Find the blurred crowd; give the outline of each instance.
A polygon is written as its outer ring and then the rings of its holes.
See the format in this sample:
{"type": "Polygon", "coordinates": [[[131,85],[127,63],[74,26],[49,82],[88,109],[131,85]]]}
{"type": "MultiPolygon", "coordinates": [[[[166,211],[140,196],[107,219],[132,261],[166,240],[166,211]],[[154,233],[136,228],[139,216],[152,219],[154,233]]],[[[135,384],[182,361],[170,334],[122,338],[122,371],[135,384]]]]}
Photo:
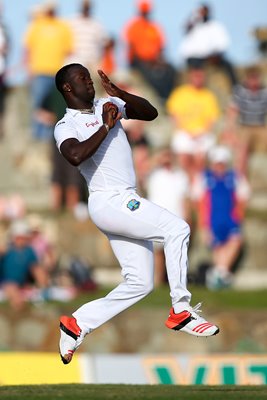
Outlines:
{"type": "MultiPolygon", "coordinates": [[[[131,76],[137,76],[151,91],[162,116],[170,123],[170,131],[160,147],[153,140],[153,134],[147,134],[147,123],[140,121],[123,121],[124,127],[133,150],[139,192],[187,221],[191,227],[192,242],[197,236],[209,253],[209,259],[200,265],[192,279],[196,283],[205,285],[213,291],[231,286],[244,251],[245,242],[243,224],[247,205],[251,195],[249,165],[251,155],[256,152],[267,153],[266,115],[267,111],[267,90],[264,84],[266,79],[260,65],[251,65],[240,71],[226,56],[231,42],[227,28],[214,18],[215,11],[207,4],[202,4],[193,9],[183,27],[183,40],[177,47],[177,55],[183,62],[184,67],[179,70],[166,58],[167,41],[162,27],[153,20],[154,3],[149,0],[136,1],[136,14],[121,29],[121,36],[117,38],[108,35],[108,27],[102,26],[94,17],[94,3],[89,0],[81,0],[77,5],[77,15],[69,18],[58,17],[58,4],[49,0],[39,4],[30,10],[28,26],[22,41],[24,51],[23,62],[28,78],[31,135],[34,143],[43,142],[49,145],[51,152],[51,201],[47,208],[53,211],[71,211],[79,218],[87,218],[86,204],[87,190],[77,169],[66,162],[56,148],[53,137],[53,126],[65,113],[65,103],[53,84],[55,74],[62,65],[72,62],[80,63],[87,66],[94,80],[97,69],[103,69],[117,84],[134,93],[141,91],[131,84],[131,76]],[[118,44],[123,44],[128,73],[121,72],[117,60],[116,51],[118,44]],[[223,77],[226,89],[222,95],[213,89],[212,80],[219,74],[223,77]]],[[[75,296],[81,288],[91,289],[96,287],[88,266],[79,259],[71,259],[67,273],[59,268],[59,257],[54,245],[44,236],[40,215],[31,215],[15,189],[8,199],[0,196],[0,218],[6,227],[6,240],[1,252],[0,277],[0,299],[8,299],[14,309],[20,309],[28,299],[39,301],[48,299],[67,300],[75,296]]],[[[5,75],[9,48],[8,29],[1,21],[0,28],[0,138],[5,139],[2,121],[5,115],[5,102],[6,94],[5,75]]],[[[160,285],[166,282],[163,247],[155,244],[155,282],[160,285]]]]}

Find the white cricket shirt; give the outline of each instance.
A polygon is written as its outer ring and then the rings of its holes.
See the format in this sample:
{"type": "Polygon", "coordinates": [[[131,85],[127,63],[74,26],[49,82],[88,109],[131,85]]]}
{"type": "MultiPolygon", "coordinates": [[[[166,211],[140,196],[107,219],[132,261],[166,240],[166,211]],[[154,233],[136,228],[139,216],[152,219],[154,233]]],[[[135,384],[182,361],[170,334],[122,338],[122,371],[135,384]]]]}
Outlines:
{"type": "MultiPolygon", "coordinates": [[[[126,135],[119,120],[116,124],[110,131],[95,153],[89,158],[80,164],[78,168],[85,179],[89,188],[89,192],[127,189],[136,187],[136,179],[132,156],[132,152],[126,135]]],[[[92,136],[103,125],[102,114],[102,110],[103,104],[109,101],[113,102],[118,106],[118,110],[122,113],[122,117],[127,119],[125,112],[125,102],[118,98],[114,97],[108,97],[99,99],[94,101],[95,112],[92,114],[82,113],[78,110],[67,108],[64,116],[55,126],[54,134],[57,146],[59,150],[61,145],[66,139],[75,138],[81,142],[92,136]]]]}

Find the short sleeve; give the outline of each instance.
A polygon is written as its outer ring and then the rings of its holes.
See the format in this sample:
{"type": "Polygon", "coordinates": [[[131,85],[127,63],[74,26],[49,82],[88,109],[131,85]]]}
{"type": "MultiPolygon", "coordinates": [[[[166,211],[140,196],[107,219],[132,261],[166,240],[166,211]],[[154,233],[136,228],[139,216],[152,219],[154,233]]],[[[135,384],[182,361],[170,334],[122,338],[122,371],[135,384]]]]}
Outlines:
{"type": "Polygon", "coordinates": [[[75,138],[78,139],[78,134],[77,132],[66,120],[62,119],[56,125],[54,131],[54,135],[57,147],[59,150],[60,152],[60,147],[62,143],[66,140],[71,138],[75,138]]]}
{"type": "Polygon", "coordinates": [[[100,98],[102,99],[98,100],[99,104],[104,104],[107,102],[111,102],[117,105],[118,109],[118,112],[122,114],[121,120],[122,119],[128,119],[126,112],[126,108],[125,107],[126,103],[121,99],[117,97],[107,97],[105,98],[100,98]]]}
{"type": "Polygon", "coordinates": [[[128,119],[127,115],[126,114],[126,110],[125,105],[126,103],[121,99],[117,97],[111,97],[110,100],[111,101],[117,105],[119,113],[123,114],[122,115],[123,120],[124,119],[128,119]]]}

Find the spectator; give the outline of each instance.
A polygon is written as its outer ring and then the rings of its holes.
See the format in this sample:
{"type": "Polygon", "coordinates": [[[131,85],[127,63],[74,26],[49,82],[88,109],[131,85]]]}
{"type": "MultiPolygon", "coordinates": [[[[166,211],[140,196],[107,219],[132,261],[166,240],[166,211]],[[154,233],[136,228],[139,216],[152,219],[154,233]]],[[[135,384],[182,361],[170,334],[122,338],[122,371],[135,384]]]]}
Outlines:
{"type": "Polygon", "coordinates": [[[253,29],[252,33],[255,38],[257,43],[257,47],[260,54],[263,58],[263,59],[266,57],[267,53],[267,27],[265,26],[258,26],[254,29],[253,29]]]}
{"type": "Polygon", "coordinates": [[[161,29],[158,24],[150,20],[150,16],[152,11],[152,2],[144,0],[137,3],[137,7],[138,15],[128,22],[124,30],[124,37],[127,47],[127,56],[130,67],[139,67],[139,63],[148,62],[152,63],[156,61],[161,54],[165,44],[165,40],[161,29]]]}
{"type": "Polygon", "coordinates": [[[215,136],[214,129],[219,117],[219,109],[217,100],[215,96],[205,85],[205,74],[203,69],[199,67],[191,67],[188,72],[188,83],[176,87],[170,95],[166,104],[167,111],[173,119],[176,130],[173,137],[171,145],[172,149],[178,156],[178,164],[188,173],[191,183],[198,172],[203,170],[207,153],[215,143],[215,136]]]}
{"type": "Polygon", "coordinates": [[[110,75],[115,73],[117,68],[115,58],[115,54],[116,42],[114,38],[109,38],[106,42],[106,43],[103,50],[103,55],[100,69],[104,71],[106,74],[110,75]]]}
{"type": "Polygon", "coordinates": [[[7,196],[0,196],[0,220],[6,221],[8,222],[21,218],[25,215],[26,207],[25,202],[21,195],[18,193],[13,193],[7,196]]]}
{"type": "Polygon", "coordinates": [[[48,283],[48,276],[45,271],[39,263],[37,256],[30,245],[29,227],[24,220],[17,220],[12,223],[10,231],[11,237],[11,242],[4,254],[2,260],[2,287],[6,297],[13,309],[19,311],[24,305],[26,298],[25,290],[29,281],[29,276],[31,275],[36,285],[43,289],[47,287],[48,283]]]}
{"type": "MultiPolygon", "coordinates": [[[[151,146],[146,130],[147,122],[145,121],[134,119],[126,119],[122,121],[123,127],[127,135],[128,140],[131,146],[133,155],[133,159],[136,172],[137,186],[139,191],[142,195],[146,195],[146,181],[151,169],[152,160],[151,155],[151,146]]],[[[122,89],[130,92],[138,96],[142,96],[143,94],[136,91],[131,84],[127,75],[123,79],[121,75],[119,81],[115,84],[118,84],[122,89]]]]}
{"type": "Polygon", "coordinates": [[[267,88],[263,86],[261,72],[257,66],[247,67],[244,82],[238,85],[234,88],[232,100],[228,112],[227,131],[234,133],[237,129],[236,146],[237,169],[242,173],[248,175],[248,162],[251,152],[257,151],[266,152],[267,150],[267,129],[266,125],[267,105],[267,88]]]}
{"type": "Polygon", "coordinates": [[[151,170],[152,160],[151,154],[151,150],[149,146],[149,143],[144,136],[139,141],[135,142],[135,143],[132,147],[132,151],[134,164],[136,172],[137,187],[142,196],[146,196],[146,184],[147,178],[151,170]]]}
{"type": "Polygon", "coordinates": [[[54,248],[52,244],[48,239],[44,231],[43,226],[43,221],[41,217],[37,214],[31,214],[27,217],[29,228],[30,244],[37,256],[39,264],[43,265],[42,266],[50,277],[53,273],[55,269],[57,260],[56,261],[56,256],[54,248]]]}
{"type": "Polygon", "coordinates": [[[44,99],[54,84],[54,75],[59,68],[64,65],[66,58],[73,50],[73,39],[71,30],[67,24],[57,17],[56,4],[50,1],[44,4],[43,9],[43,15],[39,13],[37,17],[33,19],[25,34],[25,54],[28,71],[31,81],[31,91],[33,107],[33,137],[42,140],[46,140],[51,138],[51,129],[37,120],[37,113],[44,99]]]}
{"type": "Polygon", "coordinates": [[[108,36],[103,26],[92,17],[92,4],[90,0],[82,0],[80,8],[80,14],[69,20],[69,22],[74,38],[74,50],[68,60],[68,63],[79,63],[86,66],[88,68],[93,71],[99,69],[109,40],[108,36]]]}
{"type": "MultiPolygon", "coordinates": [[[[7,57],[9,49],[9,42],[7,34],[6,29],[3,23],[0,18],[0,138],[1,140],[4,136],[4,131],[3,120],[5,108],[5,102],[6,86],[5,82],[6,64],[7,57]]],[[[0,14],[1,12],[3,10],[0,10],[0,14]]]]}
{"type": "MultiPolygon", "coordinates": [[[[152,171],[147,180],[147,195],[149,200],[157,204],[183,219],[188,223],[190,222],[189,182],[187,174],[176,166],[173,153],[168,148],[160,151],[157,157],[157,167],[152,171]]],[[[155,282],[156,285],[166,283],[166,273],[164,251],[163,245],[159,243],[154,243],[155,282]]]]}
{"type": "Polygon", "coordinates": [[[230,167],[231,154],[228,148],[224,146],[218,146],[212,149],[209,156],[210,166],[198,178],[195,182],[193,189],[193,199],[197,202],[198,206],[199,225],[202,238],[207,246],[211,248],[213,267],[207,271],[206,281],[207,285],[210,289],[219,289],[228,286],[232,283],[233,273],[233,266],[239,255],[243,244],[242,223],[244,217],[245,207],[249,197],[249,187],[246,179],[238,174],[235,170],[230,167]]]}
{"type": "Polygon", "coordinates": [[[210,8],[207,4],[203,4],[197,8],[197,9],[187,23],[185,35],[180,47],[180,52],[183,58],[185,59],[188,66],[211,64],[223,69],[228,77],[232,85],[236,85],[237,81],[235,72],[231,64],[224,55],[229,46],[230,40],[229,36],[224,26],[219,22],[212,18],[210,8]]]}
{"type": "Polygon", "coordinates": [[[152,5],[151,1],[146,0],[142,0],[137,2],[137,9],[138,15],[128,22],[124,29],[123,36],[127,49],[127,55],[128,63],[130,67],[138,70],[146,81],[154,88],[159,96],[165,101],[174,85],[176,77],[176,72],[172,65],[171,65],[166,61],[163,53],[165,44],[165,38],[161,27],[155,22],[151,20],[152,5]]]}
{"type": "MultiPolygon", "coordinates": [[[[66,160],[58,151],[58,150],[53,139],[51,142],[51,159],[52,163],[51,184],[51,206],[54,211],[61,211],[65,208],[69,211],[74,211],[82,199],[82,194],[85,183],[79,171],[69,163],[66,160]]],[[[51,129],[53,129],[56,122],[64,116],[66,109],[66,104],[54,85],[40,106],[38,113],[38,120],[51,129]]]]}
{"type": "MultiPolygon", "coordinates": [[[[126,119],[122,121],[123,127],[127,135],[129,142],[132,147],[143,143],[149,145],[147,137],[146,127],[147,125],[147,121],[145,121],[134,119],[126,119]]],[[[130,75],[128,73],[124,74],[120,73],[116,81],[116,85],[120,86],[123,90],[128,91],[138,96],[142,96],[145,94],[141,92],[134,87],[131,81],[130,75]]]]}

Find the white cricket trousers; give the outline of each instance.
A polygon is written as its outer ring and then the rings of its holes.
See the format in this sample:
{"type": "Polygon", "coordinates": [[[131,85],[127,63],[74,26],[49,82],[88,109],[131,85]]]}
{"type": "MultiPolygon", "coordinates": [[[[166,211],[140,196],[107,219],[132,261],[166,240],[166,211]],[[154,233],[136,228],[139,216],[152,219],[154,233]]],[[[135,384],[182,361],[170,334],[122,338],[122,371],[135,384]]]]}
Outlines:
{"type": "Polygon", "coordinates": [[[186,222],[165,209],[141,197],[133,190],[125,190],[123,191],[98,191],[89,195],[89,212],[92,220],[96,225],[108,238],[114,253],[120,264],[124,281],[103,298],[86,303],[73,313],[79,326],[87,332],[90,332],[149,294],[153,289],[154,273],[153,250],[153,241],[164,243],[167,273],[170,289],[170,295],[175,312],[179,312],[187,308],[191,299],[191,293],[186,289],[187,277],[187,254],[190,232],[190,228],[186,222]]]}

